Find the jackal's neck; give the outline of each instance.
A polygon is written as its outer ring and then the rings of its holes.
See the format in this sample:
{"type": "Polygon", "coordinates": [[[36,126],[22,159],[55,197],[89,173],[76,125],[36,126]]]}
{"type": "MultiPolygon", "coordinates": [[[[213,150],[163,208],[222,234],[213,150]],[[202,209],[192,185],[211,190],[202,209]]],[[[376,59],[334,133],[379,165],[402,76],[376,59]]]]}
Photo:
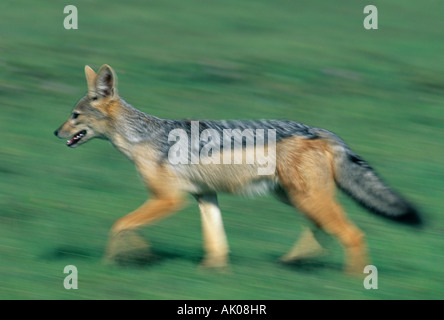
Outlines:
{"type": "Polygon", "coordinates": [[[115,106],[108,132],[107,137],[113,145],[131,159],[132,159],[132,150],[135,145],[155,139],[155,135],[159,133],[159,129],[161,126],[162,119],[149,115],[135,108],[122,99],[120,99],[119,104],[115,106]]]}

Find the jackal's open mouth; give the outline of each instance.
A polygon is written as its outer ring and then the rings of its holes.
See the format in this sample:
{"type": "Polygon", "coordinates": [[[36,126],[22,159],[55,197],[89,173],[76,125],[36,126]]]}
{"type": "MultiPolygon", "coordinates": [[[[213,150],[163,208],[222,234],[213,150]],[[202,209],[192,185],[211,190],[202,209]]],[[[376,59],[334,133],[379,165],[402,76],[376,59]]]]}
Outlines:
{"type": "Polygon", "coordinates": [[[67,140],[66,144],[68,147],[72,147],[76,145],[86,134],[86,130],[83,130],[74,135],[71,139],[67,140]]]}

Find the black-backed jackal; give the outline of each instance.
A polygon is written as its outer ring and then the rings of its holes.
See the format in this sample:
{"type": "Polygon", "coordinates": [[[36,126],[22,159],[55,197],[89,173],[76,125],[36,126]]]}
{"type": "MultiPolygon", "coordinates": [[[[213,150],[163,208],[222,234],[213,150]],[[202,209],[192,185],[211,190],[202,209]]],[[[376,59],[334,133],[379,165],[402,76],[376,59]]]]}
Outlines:
{"type": "MultiPolygon", "coordinates": [[[[134,108],[119,97],[116,86],[116,75],[110,66],[104,64],[96,74],[89,66],[85,67],[88,92],[77,104],[68,120],[54,133],[57,137],[67,139],[68,147],[76,147],[94,138],[107,139],[133,162],[152,195],[141,207],[115,222],[111,231],[107,254],[110,259],[120,254],[119,244],[126,241],[127,245],[141,245],[141,240],[134,235],[134,229],[151,223],[182,208],[186,193],[192,194],[197,200],[201,214],[203,229],[205,254],[204,265],[219,267],[227,265],[229,250],[217,199],[217,193],[223,192],[235,194],[243,193],[252,194],[271,192],[284,202],[295,207],[318,227],[336,238],[345,249],[347,260],[346,266],[349,271],[361,272],[367,263],[366,245],[363,233],[347,218],[341,206],[335,199],[336,185],[372,212],[394,220],[411,224],[420,224],[420,219],[414,207],[386,185],[366,162],[350,150],[340,138],[326,130],[307,126],[293,121],[259,120],[238,121],[174,120],[161,119],[144,113],[134,108]]],[[[317,250],[316,242],[310,233],[306,233],[292,251],[284,257],[285,261],[310,255],[310,249],[317,250]]]]}

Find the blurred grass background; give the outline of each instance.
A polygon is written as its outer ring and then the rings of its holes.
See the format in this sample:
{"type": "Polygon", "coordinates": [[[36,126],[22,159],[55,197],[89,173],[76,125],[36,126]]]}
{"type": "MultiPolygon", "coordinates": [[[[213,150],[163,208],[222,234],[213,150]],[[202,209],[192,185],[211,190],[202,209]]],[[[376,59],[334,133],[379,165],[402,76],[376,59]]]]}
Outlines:
{"type": "Polygon", "coordinates": [[[443,1],[380,1],[268,1],[262,0],[190,1],[71,1],[78,8],[79,30],[63,29],[63,1],[5,1],[0,5],[0,299],[443,299],[443,265],[444,116],[444,42],[443,1]],[[376,169],[388,183],[420,207],[428,224],[422,232],[390,223],[369,214],[344,196],[339,195],[351,219],[366,232],[372,262],[379,270],[379,290],[364,290],[361,278],[350,278],[342,273],[343,255],[338,243],[329,243],[330,255],[302,265],[281,265],[277,258],[289,250],[307,222],[300,214],[269,197],[246,199],[223,195],[220,202],[231,250],[232,273],[220,275],[196,268],[203,255],[201,229],[197,205],[191,200],[186,210],[141,231],[152,244],[156,258],[150,265],[121,267],[102,265],[101,260],[112,223],[144,202],[148,195],[132,164],[105,142],[93,141],[77,149],[69,149],[51,134],[68,116],[75,103],[86,91],[83,67],[87,63],[96,69],[105,63],[112,65],[119,77],[119,92],[128,102],[147,113],[166,118],[242,119],[249,118],[290,119],[334,131],[376,169]],[[368,4],[376,5],[379,11],[379,30],[363,29],[363,8],[368,4]],[[63,268],[69,264],[77,266],[79,273],[79,290],[65,290],[63,268]]]}

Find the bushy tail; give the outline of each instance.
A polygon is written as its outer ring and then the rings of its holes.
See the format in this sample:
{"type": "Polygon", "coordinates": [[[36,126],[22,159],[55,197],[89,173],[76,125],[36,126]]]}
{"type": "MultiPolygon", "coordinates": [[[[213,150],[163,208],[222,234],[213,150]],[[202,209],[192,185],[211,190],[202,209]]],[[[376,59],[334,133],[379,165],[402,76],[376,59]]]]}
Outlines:
{"type": "Polygon", "coordinates": [[[335,179],[338,186],[360,204],[372,212],[380,215],[386,218],[407,224],[418,226],[422,224],[422,220],[417,210],[406,200],[396,192],[387,186],[366,161],[361,158],[350,150],[343,141],[333,134],[329,132],[323,132],[323,135],[329,135],[328,140],[333,143],[335,179]]]}

